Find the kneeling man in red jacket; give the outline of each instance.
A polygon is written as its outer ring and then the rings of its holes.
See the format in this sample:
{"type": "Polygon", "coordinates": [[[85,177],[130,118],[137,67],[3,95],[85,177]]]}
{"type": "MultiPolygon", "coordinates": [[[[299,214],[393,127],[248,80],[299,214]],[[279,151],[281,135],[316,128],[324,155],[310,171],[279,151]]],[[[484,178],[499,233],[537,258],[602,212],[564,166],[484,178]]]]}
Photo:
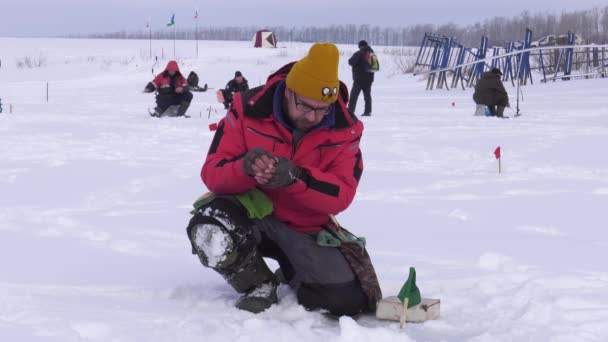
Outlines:
{"type": "Polygon", "coordinates": [[[364,125],[347,110],[348,89],[338,78],[339,51],[335,45],[327,43],[313,45],[303,59],[284,66],[268,77],[266,84],[234,95],[234,101],[229,111],[219,124],[201,172],[202,180],[212,193],[197,210],[188,227],[188,233],[193,249],[203,264],[220,273],[234,289],[242,295],[236,304],[237,308],[258,313],[277,303],[276,287],[279,281],[290,285],[295,291],[299,303],[308,309],[319,309],[335,315],[353,315],[367,309],[366,296],[358,280],[338,248],[319,245],[317,235],[325,229],[332,229],[330,217],[347,209],[353,200],[363,170],[362,157],[359,145],[364,125]],[[280,268],[273,273],[264,262],[263,256],[278,260],[280,268]]]}

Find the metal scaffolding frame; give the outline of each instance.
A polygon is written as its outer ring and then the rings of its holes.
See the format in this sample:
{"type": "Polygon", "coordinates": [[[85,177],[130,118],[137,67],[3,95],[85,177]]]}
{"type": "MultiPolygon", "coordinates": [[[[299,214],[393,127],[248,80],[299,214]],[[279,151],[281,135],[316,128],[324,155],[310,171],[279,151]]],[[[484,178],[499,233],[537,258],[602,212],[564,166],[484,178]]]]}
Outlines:
{"type": "Polygon", "coordinates": [[[463,90],[467,87],[473,87],[483,72],[496,67],[503,71],[503,81],[511,81],[512,85],[522,85],[533,84],[532,71],[542,76],[541,82],[554,81],[558,79],[567,80],[577,77],[605,77],[608,73],[608,56],[606,52],[608,45],[575,45],[575,36],[572,32],[568,33],[567,45],[532,47],[532,30],[526,29],[524,40],[505,42],[505,47],[487,47],[488,38],[484,36],[481,40],[480,47],[476,49],[467,48],[454,38],[430,33],[425,34],[418,54],[414,70],[414,75],[428,75],[427,84],[427,90],[438,88],[456,88],[460,84],[463,90]],[[449,75],[453,78],[448,82],[449,75]]]}

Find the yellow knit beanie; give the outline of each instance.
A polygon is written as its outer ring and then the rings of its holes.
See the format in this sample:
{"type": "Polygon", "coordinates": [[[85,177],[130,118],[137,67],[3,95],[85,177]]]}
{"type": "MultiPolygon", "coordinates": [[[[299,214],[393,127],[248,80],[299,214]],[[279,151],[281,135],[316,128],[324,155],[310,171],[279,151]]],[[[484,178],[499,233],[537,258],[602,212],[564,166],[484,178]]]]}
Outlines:
{"type": "Polygon", "coordinates": [[[337,99],[339,87],[338,71],[339,53],[337,47],[331,43],[315,43],[304,58],[294,64],[287,76],[286,81],[287,87],[299,95],[312,99],[322,101],[328,103],[334,103],[337,99]]]}

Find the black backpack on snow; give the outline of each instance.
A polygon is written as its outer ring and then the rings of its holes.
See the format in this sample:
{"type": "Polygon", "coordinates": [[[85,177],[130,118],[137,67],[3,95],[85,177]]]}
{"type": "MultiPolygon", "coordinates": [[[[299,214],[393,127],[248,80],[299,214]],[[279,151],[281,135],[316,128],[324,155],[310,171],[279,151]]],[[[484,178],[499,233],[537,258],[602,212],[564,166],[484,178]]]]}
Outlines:
{"type": "Polygon", "coordinates": [[[199,80],[199,78],[197,74],[193,71],[192,70],[187,78],[187,82],[190,87],[198,88],[199,80]]]}

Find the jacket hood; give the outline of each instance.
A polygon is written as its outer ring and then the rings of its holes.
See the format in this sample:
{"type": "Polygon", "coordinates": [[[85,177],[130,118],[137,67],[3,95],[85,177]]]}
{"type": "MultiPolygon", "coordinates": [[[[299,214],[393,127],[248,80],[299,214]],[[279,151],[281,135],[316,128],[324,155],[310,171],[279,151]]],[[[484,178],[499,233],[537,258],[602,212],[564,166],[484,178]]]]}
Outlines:
{"type": "Polygon", "coordinates": [[[180,72],[177,62],[172,60],[173,61],[169,61],[165,69],[165,71],[173,71],[180,72]]]}

